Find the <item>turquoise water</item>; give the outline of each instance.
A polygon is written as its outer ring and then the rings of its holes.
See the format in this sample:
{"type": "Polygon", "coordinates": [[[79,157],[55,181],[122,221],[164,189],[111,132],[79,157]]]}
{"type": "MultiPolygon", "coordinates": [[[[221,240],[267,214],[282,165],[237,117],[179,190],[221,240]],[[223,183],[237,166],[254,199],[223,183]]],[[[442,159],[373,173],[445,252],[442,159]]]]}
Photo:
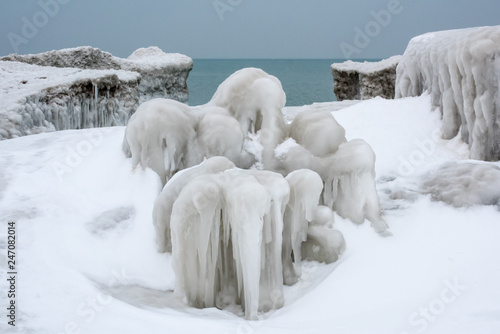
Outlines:
{"type": "Polygon", "coordinates": [[[275,76],[281,81],[284,90],[287,96],[287,106],[298,106],[308,104],[315,102],[327,102],[336,100],[333,90],[333,79],[330,68],[330,65],[335,62],[342,62],[343,60],[328,59],[308,60],[270,60],[260,59],[216,60],[195,60],[193,69],[189,75],[188,79],[189,97],[189,105],[197,105],[204,104],[210,100],[219,85],[231,74],[240,69],[247,67],[257,67],[275,76]]]}

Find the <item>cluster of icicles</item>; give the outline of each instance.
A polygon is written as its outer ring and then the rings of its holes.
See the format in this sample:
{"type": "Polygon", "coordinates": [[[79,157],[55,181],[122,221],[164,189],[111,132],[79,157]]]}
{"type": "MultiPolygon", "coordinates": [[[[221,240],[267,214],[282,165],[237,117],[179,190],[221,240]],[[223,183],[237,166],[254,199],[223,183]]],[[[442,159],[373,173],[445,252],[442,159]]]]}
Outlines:
{"type": "Polygon", "coordinates": [[[156,99],[142,104],[129,121],[123,143],[123,151],[133,159],[133,166],[151,167],[162,179],[164,187],[154,206],[153,220],[160,252],[172,252],[172,262],[176,277],[175,293],[186,298],[190,305],[201,308],[210,307],[224,308],[235,303],[241,305],[247,319],[257,319],[259,313],[280,307],[284,304],[283,285],[295,284],[300,276],[300,262],[304,259],[330,263],[336,261],[346,246],[342,234],[333,228],[333,209],[341,216],[358,223],[368,218],[377,232],[386,234],[387,226],[381,217],[374,172],[375,155],[370,146],[362,140],[346,141],[344,130],[328,112],[300,113],[290,125],[285,122],[281,111],[285,104],[286,97],[279,80],[259,69],[247,68],[236,72],[221,84],[210,102],[194,108],[172,100],[156,99]]]}

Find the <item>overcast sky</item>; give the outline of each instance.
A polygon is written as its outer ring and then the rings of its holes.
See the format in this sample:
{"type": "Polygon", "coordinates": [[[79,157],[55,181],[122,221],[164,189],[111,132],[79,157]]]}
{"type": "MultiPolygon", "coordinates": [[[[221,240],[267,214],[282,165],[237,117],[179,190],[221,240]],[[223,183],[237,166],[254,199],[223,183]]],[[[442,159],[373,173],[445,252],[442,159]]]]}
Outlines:
{"type": "Polygon", "coordinates": [[[94,46],[120,57],[126,57],[139,47],[158,46],[166,52],[179,52],[194,58],[338,58],[383,58],[403,53],[410,38],[425,32],[468,27],[500,24],[500,0],[245,0],[0,0],[0,24],[1,30],[0,55],[15,53],[35,53],[56,49],[86,45],[94,46]]]}

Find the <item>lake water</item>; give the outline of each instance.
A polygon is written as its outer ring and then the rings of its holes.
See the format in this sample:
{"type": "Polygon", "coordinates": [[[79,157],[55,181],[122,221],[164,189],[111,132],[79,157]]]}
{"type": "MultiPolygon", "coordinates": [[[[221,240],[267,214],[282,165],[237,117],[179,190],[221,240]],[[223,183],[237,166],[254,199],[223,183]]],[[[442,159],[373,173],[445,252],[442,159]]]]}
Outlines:
{"type": "Polygon", "coordinates": [[[287,106],[299,106],[313,103],[314,102],[327,102],[336,100],[333,90],[333,78],[331,72],[330,65],[335,62],[342,62],[345,60],[333,59],[301,60],[277,60],[255,59],[220,60],[195,60],[193,69],[190,73],[187,81],[189,90],[189,105],[198,105],[203,104],[209,101],[215,92],[218,86],[231,74],[240,69],[247,67],[255,67],[260,68],[279,79],[287,96],[287,106]]]}

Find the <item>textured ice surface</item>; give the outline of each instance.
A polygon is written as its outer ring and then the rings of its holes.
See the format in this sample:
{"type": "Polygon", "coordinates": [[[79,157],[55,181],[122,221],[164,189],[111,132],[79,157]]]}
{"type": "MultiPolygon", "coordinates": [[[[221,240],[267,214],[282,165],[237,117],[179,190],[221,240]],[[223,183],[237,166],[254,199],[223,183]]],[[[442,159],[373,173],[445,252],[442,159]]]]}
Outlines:
{"type": "Polygon", "coordinates": [[[276,160],[274,156],[274,149],[286,136],[286,125],[282,113],[282,109],[286,102],[286,96],[280,81],[275,77],[258,68],[245,68],[234,73],[223,82],[218,88],[208,105],[214,105],[227,109],[240,123],[243,134],[246,136],[249,132],[254,134],[260,132],[260,141],[263,146],[262,161],[265,168],[271,170],[276,167],[276,160]]]}
{"type": "Polygon", "coordinates": [[[449,162],[440,166],[436,169],[425,174],[420,185],[420,191],[426,194],[430,194],[432,199],[445,202],[456,207],[460,207],[478,205],[498,205],[500,209],[500,167],[488,163],[470,162],[449,162]]]}
{"type": "Polygon", "coordinates": [[[160,252],[171,251],[170,220],[173,204],[182,190],[190,181],[199,176],[221,172],[235,167],[234,163],[223,157],[213,157],[196,166],[182,170],[172,177],[166,185],[156,200],[153,212],[153,223],[155,227],[157,238],[157,245],[160,252]]]}
{"type": "Polygon", "coordinates": [[[355,139],[347,142],[345,138],[345,130],[339,125],[331,114],[325,111],[301,112],[290,125],[290,135],[294,142],[286,141],[277,148],[276,152],[280,159],[282,166],[286,172],[304,168],[313,170],[319,174],[324,183],[321,202],[334,210],[344,217],[348,218],[357,223],[362,223],[366,217],[370,221],[377,232],[384,233],[388,227],[381,217],[378,195],[375,186],[375,154],[369,145],[363,140],[355,139]]]}
{"type": "Polygon", "coordinates": [[[290,194],[284,215],[283,244],[282,258],[283,264],[283,279],[285,284],[291,285],[297,282],[300,272],[297,272],[302,258],[301,250],[301,246],[307,239],[309,224],[314,219],[314,212],[318,204],[323,187],[323,183],[320,176],[311,170],[307,169],[301,169],[290,173],[285,177],[290,186],[290,194]]]}
{"type": "Polygon", "coordinates": [[[500,160],[500,91],[499,87],[500,73],[500,26],[495,26],[435,32],[422,35],[411,40],[397,69],[396,97],[416,96],[428,91],[432,98],[432,104],[439,109],[442,115],[442,132],[447,140],[459,135],[470,146],[470,158],[482,160],[500,160]]]}
{"type": "Polygon", "coordinates": [[[140,74],[119,70],[83,70],[72,68],[60,68],[44,67],[16,62],[0,61],[0,139],[6,139],[43,132],[58,130],[124,125],[137,106],[139,99],[138,87],[140,80],[140,74]]]}
{"type": "Polygon", "coordinates": [[[166,97],[187,102],[187,76],[192,67],[192,60],[188,57],[178,54],[167,54],[155,47],[137,50],[127,59],[117,58],[108,53],[89,47],[82,47],[71,49],[57,50],[35,55],[11,55],[0,59],[0,139],[5,139],[48,131],[124,125],[140,103],[155,97],[166,97]]]}
{"type": "Polygon", "coordinates": [[[171,216],[172,262],[176,276],[175,293],[181,296],[186,296],[190,304],[197,307],[216,307],[223,308],[233,303],[242,304],[247,319],[256,319],[259,311],[266,311],[283,306],[283,284],[281,258],[282,250],[283,212],[289,196],[289,186],[281,175],[267,171],[249,171],[237,169],[231,169],[221,173],[201,175],[191,180],[182,190],[173,203],[171,216]]]}
{"type": "Polygon", "coordinates": [[[244,141],[250,133],[256,135],[258,143],[263,147],[260,159],[264,164],[264,168],[272,170],[277,165],[273,150],[285,137],[287,130],[281,110],[285,102],[285,94],[278,79],[257,68],[246,68],[236,72],[221,84],[211,101],[204,105],[191,107],[169,99],[155,99],[142,104],[129,122],[123,144],[124,153],[133,159],[134,167],[139,163],[144,167],[151,167],[161,177],[163,184],[178,170],[198,164],[205,158],[216,156],[226,156],[238,166],[248,168],[254,163],[255,157],[244,150],[244,141]],[[167,165],[163,165],[163,160],[168,161],[167,165]]]}
{"type": "Polygon", "coordinates": [[[332,74],[334,78],[334,93],[339,101],[346,100],[363,100],[372,98],[378,96],[388,99],[394,98],[396,75],[396,68],[402,56],[394,56],[379,62],[359,62],[347,61],[343,63],[335,63],[331,65],[332,74]]]}
{"type": "Polygon", "coordinates": [[[133,166],[140,164],[143,168],[150,167],[160,176],[163,185],[176,171],[193,166],[200,162],[197,146],[195,129],[196,123],[195,117],[190,112],[190,107],[175,100],[163,99],[154,99],[142,104],[132,116],[127,126],[123,142],[123,149],[126,155],[132,158],[133,166]]]}

